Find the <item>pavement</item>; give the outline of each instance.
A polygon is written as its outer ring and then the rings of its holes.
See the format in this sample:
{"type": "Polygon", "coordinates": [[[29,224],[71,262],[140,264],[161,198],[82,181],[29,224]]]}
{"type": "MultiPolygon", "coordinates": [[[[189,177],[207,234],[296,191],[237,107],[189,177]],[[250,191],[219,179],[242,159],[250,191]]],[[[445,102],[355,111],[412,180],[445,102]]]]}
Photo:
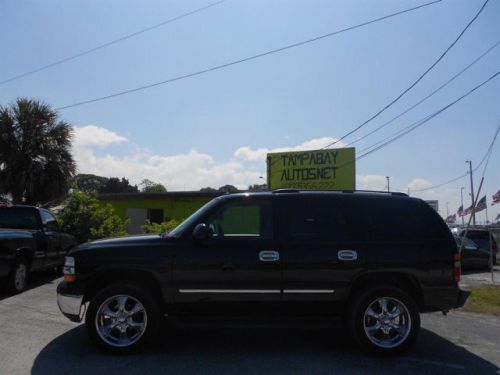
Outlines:
{"type": "Polygon", "coordinates": [[[340,330],[324,329],[180,329],[164,328],[158,344],[140,353],[126,356],[114,356],[101,353],[90,343],[83,325],[70,322],[59,312],[56,302],[56,285],[61,280],[52,275],[38,275],[31,284],[32,288],[19,295],[11,296],[0,295],[0,375],[32,374],[36,375],[83,374],[142,374],[232,374],[396,374],[400,375],[433,374],[500,374],[500,317],[457,311],[452,311],[445,317],[441,313],[423,314],[422,319],[422,329],[416,344],[405,356],[394,358],[378,358],[366,356],[348,342],[340,330]]]}
{"type": "Polygon", "coordinates": [[[492,285],[500,285],[500,265],[495,265],[492,270],[484,270],[464,271],[462,272],[461,285],[466,288],[471,286],[492,285]]]}

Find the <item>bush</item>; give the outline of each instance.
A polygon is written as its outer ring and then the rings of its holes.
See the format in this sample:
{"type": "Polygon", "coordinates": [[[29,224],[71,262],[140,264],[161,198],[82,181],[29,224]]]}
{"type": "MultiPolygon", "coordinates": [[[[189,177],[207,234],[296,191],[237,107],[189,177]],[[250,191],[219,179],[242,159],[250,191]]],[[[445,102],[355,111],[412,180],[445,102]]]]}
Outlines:
{"type": "Polygon", "coordinates": [[[110,204],[102,205],[95,196],[84,193],[80,191],[74,191],[71,197],[66,201],[63,209],[59,215],[58,219],[62,227],[69,227],[68,232],[74,235],[79,243],[85,242],[102,238],[122,236],[127,235],[126,228],[128,221],[116,215],[113,208],[110,204]]]}
{"type": "Polygon", "coordinates": [[[169,232],[174,229],[174,228],[180,224],[180,222],[174,219],[167,221],[165,221],[159,224],[157,223],[152,223],[148,220],[141,226],[142,232],[148,234],[158,234],[162,233],[169,232]]]}

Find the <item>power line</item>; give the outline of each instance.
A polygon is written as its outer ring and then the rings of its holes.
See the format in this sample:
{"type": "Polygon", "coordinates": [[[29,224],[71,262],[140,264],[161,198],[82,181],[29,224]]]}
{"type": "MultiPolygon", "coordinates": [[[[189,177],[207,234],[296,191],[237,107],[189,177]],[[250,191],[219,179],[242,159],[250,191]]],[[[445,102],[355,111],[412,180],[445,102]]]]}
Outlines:
{"type": "Polygon", "coordinates": [[[478,89],[486,84],[495,78],[500,74],[500,70],[487,79],[470,90],[455,100],[444,107],[423,119],[402,130],[405,130],[396,135],[391,139],[385,142],[371,150],[366,152],[358,157],[358,160],[363,158],[374,152],[386,147],[387,146],[407,134],[415,130],[443,112],[456,104],[460,101],[474,92],[478,89]]]}
{"type": "Polygon", "coordinates": [[[225,68],[238,64],[246,62],[297,47],[336,35],[375,23],[387,19],[406,13],[425,7],[441,2],[443,0],[436,0],[414,7],[410,8],[368,21],[342,29],[288,45],[261,53],[208,68],[180,76],[130,89],[121,91],[108,95],[71,104],[57,108],[55,109],[60,110],[100,101],[127,94],[151,88],[157,86],[170,83],[184,79],[189,78],[225,68]]]}
{"type": "Polygon", "coordinates": [[[448,109],[455,105],[468,96],[500,75],[500,70],[487,79],[474,87],[461,96],[435,112],[413,123],[390,136],[364,149],[366,152],[356,157],[353,161],[347,162],[339,166],[338,169],[342,168],[355,162],[385,147],[399,139],[405,135],[415,130],[448,109]]]}
{"type": "Polygon", "coordinates": [[[377,117],[395,103],[415,86],[436,66],[454,46],[483,11],[489,0],[486,0],[482,6],[473,18],[469,22],[466,26],[460,33],[457,37],[446,49],[434,63],[422,74],[407,88],[388,104],[368,119],[358,126],[351,130],[335,141],[330,143],[322,148],[323,149],[330,147],[341,141],[347,137],[360,129],[377,117]]]}
{"type": "Polygon", "coordinates": [[[220,0],[215,2],[180,15],[169,19],[162,22],[121,37],[73,55],[61,59],[51,63],[4,80],[0,81],[0,85],[22,78],[64,63],[78,58],[96,51],[110,46],[126,40],[141,34],[147,32],[192,15],[203,11],[220,4],[226,0],[220,0]]]}
{"type": "Polygon", "coordinates": [[[464,68],[452,77],[439,87],[419,101],[398,115],[361,137],[349,143],[348,146],[350,146],[360,141],[377,132],[383,128],[390,124],[422,103],[434,95],[445,87],[461,75],[484,57],[494,49],[500,44],[500,40],[499,40],[464,68]]]}
{"type": "MultiPolygon", "coordinates": [[[[485,154],[478,165],[473,169],[473,172],[477,171],[485,161],[488,158],[489,161],[489,155],[491,155],[493,147],[495,143],[499,133],[500,129],[500,123],[499,121],[495,134],[489,147],[485,154]]],[[[445,182],[428,187],[419,189],[411,190],[415,192],[420,192],[438,188],[449,184],[459,180],[467,176],[469,172],[466,172],[466,173],[445,182]]]]}

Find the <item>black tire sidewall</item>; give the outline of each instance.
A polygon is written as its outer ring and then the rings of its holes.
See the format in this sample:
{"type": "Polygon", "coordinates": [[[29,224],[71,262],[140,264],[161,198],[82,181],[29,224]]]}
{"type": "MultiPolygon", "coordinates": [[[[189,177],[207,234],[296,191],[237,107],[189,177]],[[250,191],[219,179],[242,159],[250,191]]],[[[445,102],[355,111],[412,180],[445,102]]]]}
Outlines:
{"type": "Polygon", "coordinates": [[[411,297],[403,291],[397,288],[396,287],[376,287],[368,289],[361,293],[354,301],[350,309],[348,321],[350,332],[355,342],[361,349],[370,354],[385,356],[391,356],[401,354],[407,351],[413,344],[417,338],[420,327],[420,318],[417,305],[411,297]],[[363,325],[364,314],[369,305],[375,300],[381,297],[391,297],[397,299],[405,305],[410,315],[411,321],[411,327],[410,332],[405,341],[398,346],[393,348],[383,348],[376,345],[368,338],[364,330],[363,325]]]}
{"type": "Polygon", "coordinates": [[[15,294],[16,294],[20,293],[26,289],[28,281],[28,277],[29,271],[28,263],[25,257],[24,256],[20,256],[16,258],[16,259],[8,276],[7,281],[7,286],[8,292],[15,294]],[[16,272],[20,264],[24,264],[26,268],[26,274],[25,278],[24,287],[20,290],[19,291],[16,287],[15,281],[16,277],[16,272]]]}
{"type": "Polygon", "coordinates": [[[127,353],[138,350],[153,341],[160,328],[160,312],[158,304],[149,292],[139,285],[129,284],[115,284],[107,287],[97,293],[90,303],[86,312],[85,323],[90,339],[104,351],[115,354],[127,353]],[[115,295],[120,294],[129,295],[139,300],[146,310],[147,316],[147,321],[146,330],[138,341],[127,347],[116,347],[109,344],[102,340],[97,332],[95,325],[95,320],[98,309],[105,300],[115,295]]]}

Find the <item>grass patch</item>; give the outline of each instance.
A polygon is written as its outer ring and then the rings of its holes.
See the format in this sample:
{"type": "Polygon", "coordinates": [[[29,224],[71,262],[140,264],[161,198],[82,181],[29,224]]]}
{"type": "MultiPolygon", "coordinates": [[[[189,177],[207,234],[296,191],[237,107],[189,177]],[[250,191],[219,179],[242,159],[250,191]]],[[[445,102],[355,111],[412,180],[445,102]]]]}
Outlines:
{"type": "Polygon", "coordinates": [[[500,317],[500,286],[486,285],[488,286],[477,286],[468,288],[472,293],[470,297],[468,302],[464,308],[465,310],[478,312],[492,314],[500,317]]]}

